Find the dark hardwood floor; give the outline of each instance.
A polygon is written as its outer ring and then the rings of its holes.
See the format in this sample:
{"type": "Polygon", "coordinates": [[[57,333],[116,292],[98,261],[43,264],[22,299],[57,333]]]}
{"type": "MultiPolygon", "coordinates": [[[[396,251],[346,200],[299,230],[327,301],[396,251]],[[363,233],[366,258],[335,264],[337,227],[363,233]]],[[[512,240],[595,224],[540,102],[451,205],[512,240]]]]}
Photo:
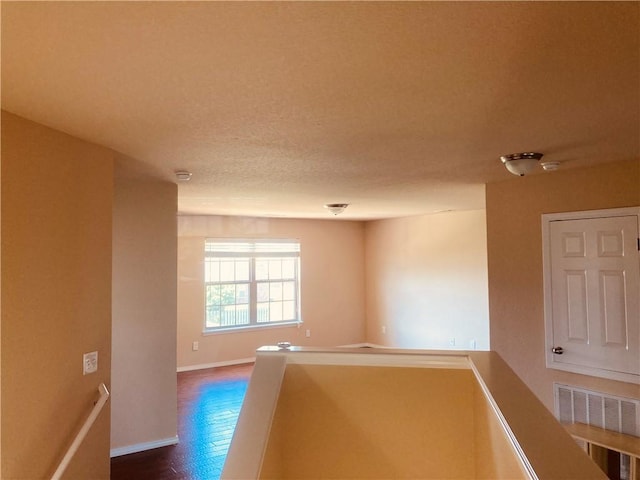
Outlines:
{"type": "Polygon", "coordinates": [[[251,373],[253,369],[253,364],[224,367],[178,373],[178,428],[179,444],[111,459],[111,480],[163,480],[168,479],[203,480],[219,479],[251,373]]]}

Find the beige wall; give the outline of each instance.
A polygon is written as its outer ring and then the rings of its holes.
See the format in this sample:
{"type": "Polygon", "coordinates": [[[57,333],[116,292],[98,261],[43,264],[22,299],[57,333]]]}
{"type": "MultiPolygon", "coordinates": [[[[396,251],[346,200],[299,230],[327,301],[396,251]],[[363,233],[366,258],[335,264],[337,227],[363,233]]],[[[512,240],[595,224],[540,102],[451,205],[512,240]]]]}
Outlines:
{"type": "Polygon", "coordinates": [[[111,449],[121,449],[151,442],[170,442],[177,435],[176,336],[176,254],[177,234],[176,229],[177,185],[159,181],[121,180],[116,178],[113,214],[113,292],[112,411],[111,449]]]}
{"type": "Polygon", "coordinates": [[[275,435],[267,445],[261,478],[309,479],[314,478],[413,478],[450,479],[472,478],[474,473],[474,379],[470,370],[463,369],[453,370],[443,369],[312,365],[287,365],[271,429],[275,435]],[[431,412],[433,415],[416,415],[416,412],[431,412]]]}
{"type": "Polygon", "coordinates": [[[368,222],[366,226],[366,285],[367,341],[375,344],[405,348],[448,349],[472,349],[471,342],[475,341],[476,349],[489,350],[488,299],[485,212],[480,210],[438,214],[368,222]],[[450,339],[455,339],[455,346],[450,346],[450,339]],[[386,326],[386,334],[381,333],[386,326]]]}
{"type": "Polygon", "coordinates": [[[591,168],[560,171],[525,177],[487,185],[486,195],[487,219],[491,348],[500,354],[545,404],[549,409],[553,410],[552,382],[556,381],[624,396],[640,398],[640,386],[549,369],[545,368],[545,336],[544,332],[541,215],[547,213],[588,210],[640,205],[640,160],[624,162],[607,164],[591,168]]]}
{"type": "MultiPolygon", "coordinates": [[[[51,475],[97,398],[99,383],[110,384],[111,324],[111,240],[113,184],[113,155],[110,151],[3,112],[2,117],[2,348],[2,478],[45,478],[51,475]],[[99,366],[97,373],[82,376],[82,354],[98,350],[99,366]]],[[[109,428],[110,406],[108,402],[71,463],[66,478],[109,479],[109,428]]]]}
{"type": "MultiPolygon", "coordinates": [[[[2,330],[1,325],[2,312],[1,301],[1,293],[0,295],[0,479],[2,475],[2,445],[1,440],[2,436],[1,432],[2,420],[2,408],[1,404],[2,392],[2,378],[1,357],[2,359],[1,346],[2,342],[1,340],[2,336],[1,334],[2,330]]],[[[1,216],[2,207],[1,197],[2,199],[1,190],[1,176],[2,167],[1,169],[2,162],[1,155],[0,157],[0,292],[1,292],[2,266],[1,268],[2,262],[1,231],[2,227],[1,216]]],[[[0,120],[0,125],[2,123],[0,120]]]]}
{"type": "Polygon", "coordinates": [[[210,216],[179,216],[178,224],[178,367],[182,368],[254,357],[258,347],[284,341],[297,345],[332,346],[364,342],[364,227],[361,222],[210,216]],[[302,326],[259,329],[240,333],[202,334],[204,319],[203,251],[205,237],[248,238],[298,238],[301,243],[301,290],[302,326]],[[192,341],[199,341],[199,351],[192,351],[192,341]],[[306,329],[311,330],[311,338],[304,337],[306,329]]]}
{"type": "Polygon", "coordinates": [[[259,478],[409,478],[434,479],[451,478],[526,478],[514,451],[471,371],[466,369],[415,368],[356,366],[298,365],[290,364],[286,368],[259,478]]]}

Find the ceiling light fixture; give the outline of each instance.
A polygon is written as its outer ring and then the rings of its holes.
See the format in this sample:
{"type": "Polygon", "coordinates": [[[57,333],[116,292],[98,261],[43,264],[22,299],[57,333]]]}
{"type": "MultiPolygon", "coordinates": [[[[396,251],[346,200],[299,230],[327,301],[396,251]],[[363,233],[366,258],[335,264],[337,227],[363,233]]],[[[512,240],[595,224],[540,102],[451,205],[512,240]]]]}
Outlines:
{"type": "Polygon", "coordinates": [[[524,176],[533,170],[537,165],[543,154],[534,152],[526,152],[524,153],[518,153],[501,156],[500,159],[510,173],[519,176],[524,176]]]}
{"type": "Polygon", "coordinates": [[[190,180],[192,176],[192,173],[187,171],[176,171],[175,174],[177,180],[181,182],[186,182],[190,180]]]}
{"type": "Polygon", "coordinates": [[[344,211],[349,205],[350,204],[342,203],[335,203],[333,204],[325,204],[324,207],[330,212],[334,215],[336,215],[336,216],[344,211]]]}

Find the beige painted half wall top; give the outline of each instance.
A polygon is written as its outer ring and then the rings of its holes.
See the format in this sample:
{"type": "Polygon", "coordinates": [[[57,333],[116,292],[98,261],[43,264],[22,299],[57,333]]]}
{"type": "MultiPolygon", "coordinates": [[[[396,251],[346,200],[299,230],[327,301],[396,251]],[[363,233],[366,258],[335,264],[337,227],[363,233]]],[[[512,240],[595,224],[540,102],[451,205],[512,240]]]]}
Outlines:
{"type": "Polygon", "coordinates": [[[486,189],[491,347],[500,354],[549,409],[553,410],[553,382],[560,382],[621,396],[640,398],[640,386],[549,369],[545,365],[545,343],[541,214],[635,206],[640,205],[640,160],[624,161],[588,168],[559,171],[488,184],[486,189]]]}
{"type": "Polygon", "coordinates": [[[363,222],[215,216],[178,216],[178,311],[177,360],[178,370],[253,358],[258,347],[265,345],[273,345],[280,341],[288,341],[295,345],[318,346],[335,346],[365,342],[364,279],[364,226],[363,222]],[[236,333],[203,334],[204,320],[204,238],[280,238],[299,239],[301,246],[301,306],[303,323],[299,326],[276,327],[257,329],[236,333]],[[199,341],[199,351],[192,351],[193,341],[199,341]],[[305,336],[308,329],[311,337],[305,336]]]}

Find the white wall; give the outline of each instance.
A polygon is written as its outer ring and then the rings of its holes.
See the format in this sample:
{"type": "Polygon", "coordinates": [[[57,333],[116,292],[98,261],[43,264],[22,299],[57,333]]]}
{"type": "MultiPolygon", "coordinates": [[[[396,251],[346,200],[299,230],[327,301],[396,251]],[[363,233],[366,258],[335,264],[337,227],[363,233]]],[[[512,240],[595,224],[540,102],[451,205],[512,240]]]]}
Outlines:
{"type": "Polygon", "coordinates": [[[489,350],[489,331],[486,227],[484,210],[457,212],[375,221],[366,223],[366,282],[367,342],[403,348],[448,349],[471,349],[474,341],[476,349],[489,350]],[[449,345],[455,338],[455,346],[449,345]]]}
{"type": "Polygon", "coordinates": [[[176,328],[176,242],[177,186],[173,183],[154,181],[120,180],[116,177],[113,216],[113,253],[112,394],[111,450],[121,453],[130,448],[142,448],[153,442],[175,442],[177,427],[176,328]]]}
{"type": "Polygon", "coordinates": [[[362,222],[213,216],[178,216],[178,368],[184,369],[254,357],[256,349],[264,345],[273,345],[280,341],[290,341],[293,345],[333,346],[363,342],[365,333],[364,295],[364,226],[362,222]],[[237,333],[223,333],[203,335],[204,317],[204,240],[208,237],[235,238],[299,238],[301,245],[301,303],[303,326],[265,328],[237,333]],[[193,341],[199,341],[199,351],[192,351],[193,341]],[[305,330],[310,330],[312,337],[305,337],[305,330]]]}

